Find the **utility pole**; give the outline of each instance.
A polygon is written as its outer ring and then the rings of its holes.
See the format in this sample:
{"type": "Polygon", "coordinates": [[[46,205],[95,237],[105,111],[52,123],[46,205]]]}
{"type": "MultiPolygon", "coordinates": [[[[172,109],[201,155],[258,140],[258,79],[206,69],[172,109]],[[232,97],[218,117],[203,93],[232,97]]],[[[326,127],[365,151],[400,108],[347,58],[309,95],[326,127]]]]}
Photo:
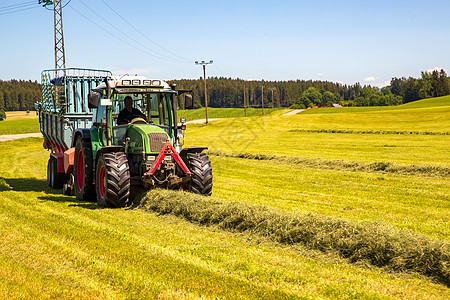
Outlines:
{"type": "Polygon", "coordinates": [[[244,100],[243,98],[244,102],[244,114],[245,118],[247,116],[246,111],[246,91],[245,82],[244,84],[244,100]]]}
{"type": "Polygon", "coordinates": [[[202,62],[196,61],[195,60],[195,64],[198,65],[202,65],[203,67],[204,78],[205,96],[205,102],[206,122],[204,123],[208,124],[208,111],[207,94],[206,76],[206,65],[214,63],[213,62],[213,60],[208,61],[210,62],[200,61],[202,62]]]}
{"type": "Polygon", "coordinates": [[[264,91],[264,87],[262,84],[262,96],[261,94],[262,98],[261,102],[262,104],[262,114],[264,117],[264,102],[263,95],[264,91]]]}
{"type": "Polygon", "coordinates": [[[270,89],[272,93],[272,110],[274,107],[274,93],[273,93],[276,88],[274,87],[270,88],[270,89]]]}

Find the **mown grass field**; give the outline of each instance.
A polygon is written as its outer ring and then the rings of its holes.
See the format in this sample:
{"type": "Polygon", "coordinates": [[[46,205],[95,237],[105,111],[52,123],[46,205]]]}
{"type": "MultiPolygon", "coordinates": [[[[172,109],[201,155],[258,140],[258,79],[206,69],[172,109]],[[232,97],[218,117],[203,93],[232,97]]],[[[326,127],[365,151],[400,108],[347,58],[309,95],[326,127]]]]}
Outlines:
{"type": "MultiPolygon", "coordinates": [[[[337,248],[322,249],[301,243],[281,243],[263,234],[258,235],[219,223],[207,226],[176,213],[162,214],[169,204],[162,203],[161,210],[139,205],[128,209],[100,209],[93,203],[79,202],[47,187],[45,182],[48,153],[42,147],[42,140],[34,138],[0,143],[0,196],[3,204],[0,208],[0,298],[121,299],[137,298],[196,299],[200,298],[251,299],[449,299],[450,290],[443,281],[411,271],[400,271],[385,267],[377,267],[365,260],[352,261],[339,254],[337,248]]],[[[307,111],[295,116],[282,116],[282,110],[265,117],[232,118],[212,122],[208,125],[188,125],[186,145],[206,145],[210,147],[214,174],[213,198],[221,205],[237,202],[243,207],[242,222],[252,216],[245,216],[245,207],[264,207],[301,218],[311,213],[318,220],[330,218],[364,226],[365,222],[378,222],[381,234],[390,230],[400,237],[405,229],[416,237],[447,244],[450,239],[450,178],[445,175],[428,174],[424,168],[408,175],[380,170],[356,171],[343,167],[325,168],[323,163],[335,160],[369,163],[383,161],[406,166],[418,165],[449,167],[450,135],[441,135],[360,133],[368,130],[445,132],[449,126],[449,98],[423,101],[393,108],[352,108],[339,110],[323,109],[307,111]],[[272,160],[235,157],[236,153],[274,155],[272,160]],[[337,128],[355,131],[351,133],[324,133],[316,130],[337,128]],[[307,164],[290,159],[309,159],[307,164]]],[[[164,193],[156,191],[148,194],[148,199],[159,195],[164,197],[164,193]]],[[[443,269],[447,273],[449,263],[444,254],[443,269]]],[[[202,207],[188,213],[201,215],[202,207]]],[[[188,197],[179,192],[178,200],[188,197]]]]}
{"type": "Polygon", "coordinates": [[[32,119],[36,119],[39,117],[36,115],[36,111],[31,111],[28,113],[25,111],[7,111],[6,113],[7,119],[5,120],[15,120],[32,119]]]}
{"type": "Polygon", "coordinates": [[[15,111],[11,112],[6,112],[7,118],[0,122],[0,135],[14,134],[29,133],[39,132],[39,124],[38,117],[34,111],[32,111],[28,114],[24,111],[15,111]]]}
{"type": "MultiPolygon", "coordinates": [[[[208,108],[208,118],[233,118],[244,117],[245,113],[243,108],[208,108]]],[[[178,110],[178,118],[185,118],[188,120],[194,120],[205,119],[206,112],[204,107],[200,109],[190,110],[178,110]]],[[[247,108],[246,111],[247,117],[256,116],[262,116],[262,109],[258,108],[247,108]]],[[[278,110],[280,109],[264,108],[264,114],[266,115],[278,110]]]]}

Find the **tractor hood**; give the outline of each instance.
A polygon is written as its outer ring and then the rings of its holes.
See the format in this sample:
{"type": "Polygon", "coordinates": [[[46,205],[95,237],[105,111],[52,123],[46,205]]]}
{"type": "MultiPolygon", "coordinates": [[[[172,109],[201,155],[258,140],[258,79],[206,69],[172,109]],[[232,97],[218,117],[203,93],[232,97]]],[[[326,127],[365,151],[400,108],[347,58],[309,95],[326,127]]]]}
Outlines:
{"type": "Polygon", "coordinates": [[[129,150],[134,154],[141,154],[144,152],[147,154],[159,154],[161,151],[164,145],[168,140],[171,141],[171,139],[167,133],[164,129],[158,126],[150,124],[130,124],[128,126],[127,135],[130,139],[129,150]]]}

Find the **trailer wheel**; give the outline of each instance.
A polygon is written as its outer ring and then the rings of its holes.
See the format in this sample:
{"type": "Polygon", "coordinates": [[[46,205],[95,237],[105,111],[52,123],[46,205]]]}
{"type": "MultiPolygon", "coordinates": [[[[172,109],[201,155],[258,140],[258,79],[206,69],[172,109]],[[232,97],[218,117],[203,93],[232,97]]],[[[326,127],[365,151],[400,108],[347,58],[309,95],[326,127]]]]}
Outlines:
{"type": "Polygon", "coordinates": [[[93,163],[91,145],[90,140],[84,140],[80,137],[76,140],[75,149],[74,166],[73,170],[74,182],[74,187],[76,198],[80,201],[95,201],[95,190],[93,184],[93,163]]]}
{"type": "Polygon", "coordinates": [[[68,180],[68,174],[62,173],[58,173],[57,166],[57,161],[54,157],[50,157],[48,161],[47,172],[47,180],[48,186],[49,186],[54,189],[61,189],[63,186],[68,180]]]}
{"type": "Polygon", "coordinates": [[[54,158],[52,157],[50,157],[48,161],[47,168],[47,183],[49,187],[53,188],[54,184],[53,164],[54,158]]]}
{"type": "Polygon", "coordinates": [[[212,185],[213,187],[212,179],[213,179],[211,163],[208,157],[205,153],[188,153],[187,155],[190,169],[193,174],[190,182],[189,191],[194,193],[199,194],[210,196],[212,192],[212,185]]]}
{"type": "Polygon", "coordinates": [[[96,191],[98,204],[102,207],[121,207],[128,206],[130,203],[129,194],[130,196],[130,175],[128,161],[124,152],[117,152],[115,153],[104,153],[98,160],[96,170],[96,191]]]}

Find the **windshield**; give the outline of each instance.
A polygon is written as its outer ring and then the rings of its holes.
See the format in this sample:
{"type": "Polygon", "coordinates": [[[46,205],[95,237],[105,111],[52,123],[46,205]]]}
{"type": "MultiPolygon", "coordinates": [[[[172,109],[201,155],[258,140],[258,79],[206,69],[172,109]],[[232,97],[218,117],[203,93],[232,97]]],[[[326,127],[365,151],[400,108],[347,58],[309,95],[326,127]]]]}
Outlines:
{"type": "Polygon", "coordinates": [[[149,93],[145,94],[116,94],[113,98],[114,102],[114,119],[117,120],[119,113],[127,109],[125,99],[131,96],[132,102],[132,107],[144,115],[143,118],[150,124],[159,125],[157,126],[163,127],[169,130],[173,123],[170,103],[171,96],[170,94],[156,93],[149,93]]]}

